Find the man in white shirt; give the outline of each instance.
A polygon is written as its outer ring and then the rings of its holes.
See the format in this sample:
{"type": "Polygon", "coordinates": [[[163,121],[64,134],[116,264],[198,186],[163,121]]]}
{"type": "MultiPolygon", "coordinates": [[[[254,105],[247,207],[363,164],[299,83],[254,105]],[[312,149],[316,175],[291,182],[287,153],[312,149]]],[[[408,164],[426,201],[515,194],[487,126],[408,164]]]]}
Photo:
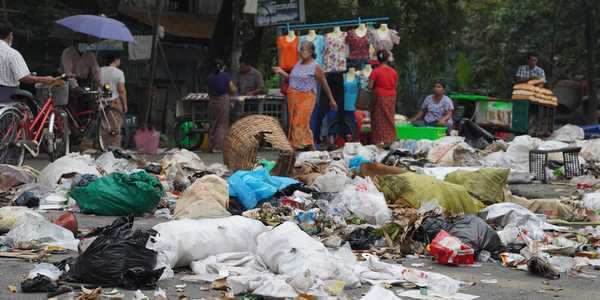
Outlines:
{"type": "Polygon", "coordinates": [[[55,79],[51,76],[36,76],[32,75],[25,61],[20,53],[12,47],[13,37],[13,29],[10,24],[0,23],[0,103],[5,102],[11,102],[10,97],[19,89],[20,83],[34,84],[35,83],[51,84],[55,79]]]}
{"type": "MultiPolygon", "coordinates": [[[[125,85],[125,79],[123,71],[118,68],[120,66],[121,60],[119,56],[115,54],[108,54],[108,65],[101,68],[100,71],[100,80],[101,88],[107,84],[110,86],[112,103],[111,104],[112,107],[124,113],[128,112],[127,95],[125,85]]],[[[109,146],[116,147],[120,147],[121,143],[121,137],[120,132],[113,132],[111,133],[103,133],[103,137],[109,146]]],[[[119,128],[123,126],[123,124],[114,124],[119,128]]]]}

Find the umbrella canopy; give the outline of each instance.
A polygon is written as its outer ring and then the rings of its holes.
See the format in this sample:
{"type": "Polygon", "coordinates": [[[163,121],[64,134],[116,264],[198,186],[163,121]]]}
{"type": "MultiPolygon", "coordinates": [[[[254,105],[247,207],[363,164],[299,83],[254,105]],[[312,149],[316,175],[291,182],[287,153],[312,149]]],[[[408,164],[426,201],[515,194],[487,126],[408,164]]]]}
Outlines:
{"type": "Polygon", "coordinates": [[[123,23],[111,18],[101,16],[89,15],[75,15],[56,21],[56,23],[76,32],[88,35],[100,39],[104,39],[128,42],[134,42],[134,38],[128,28],[123,23]]]}

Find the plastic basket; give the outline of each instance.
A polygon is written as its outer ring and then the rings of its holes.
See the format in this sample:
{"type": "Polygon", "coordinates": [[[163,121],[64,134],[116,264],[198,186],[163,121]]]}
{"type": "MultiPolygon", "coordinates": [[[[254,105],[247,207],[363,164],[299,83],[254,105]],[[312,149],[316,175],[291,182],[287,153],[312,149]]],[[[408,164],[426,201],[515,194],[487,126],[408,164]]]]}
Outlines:
{"type": "Polygon", "coordinates": [[[564,168],[564,176],[569,179],[582,175],[582,169],[579,163],[579,155],[581,148],[579,147],[573,147],[571,148],[566,148],[554,150],[532,150],[529,154],[529,170],[535,177],[535,179],[543,182],[547,182],[546,169],[548,162],[548,154],[560,152],[563,154],[564,168]]]}
{"type": "Polygon", "coordinates": [[[396,135],[398,139],[403,140],[419,140],[423,139],[432,140],[436,140],[445,136],[446,136],[447,127],[416,127],[407,123],[402,125],[396,125],[396,135]]]}

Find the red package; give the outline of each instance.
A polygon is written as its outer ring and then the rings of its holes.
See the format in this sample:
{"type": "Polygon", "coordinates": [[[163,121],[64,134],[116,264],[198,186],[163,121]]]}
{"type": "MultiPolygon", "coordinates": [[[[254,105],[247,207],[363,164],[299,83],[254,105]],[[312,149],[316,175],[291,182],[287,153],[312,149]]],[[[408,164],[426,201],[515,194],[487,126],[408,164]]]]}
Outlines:
{"type": "Polygon", "coordinates": [[[469,265],[474,263],[474,250],[468,245],[464,243],[457,238],[447,233],[447,232],[442,229],[433,240],[428,247],[428,251],[435,257],[438,263],[442,264],[465,265],[469,265]]]}

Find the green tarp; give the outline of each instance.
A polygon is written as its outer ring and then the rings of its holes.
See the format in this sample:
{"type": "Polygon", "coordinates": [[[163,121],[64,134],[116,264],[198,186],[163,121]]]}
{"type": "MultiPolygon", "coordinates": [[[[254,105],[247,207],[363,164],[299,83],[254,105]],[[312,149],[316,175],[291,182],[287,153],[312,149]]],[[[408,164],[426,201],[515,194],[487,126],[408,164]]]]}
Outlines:
{"type": "Polygon", "coordinates": [[[476,171],[465,171],[461,170],[450,173],[446,176],[445,181],[463,186],[464,186],[471,195],[487,205],[503,202],[505,201],[504,190],[510,170],[507,169],[483,168],[476,171]]]}
{"type": "Polygon", "coordinates": [[[120,173],[116,173],[100,178],[85,186],[77,187],[73,188],[69,195],[78,203],[82,213],[112,216],[118,216],[132,214],[142,214],[150,211],[154,209],[164,194],[161,183],[154,177],[144,171],[140,171],[129,175],[120,173]]]}

